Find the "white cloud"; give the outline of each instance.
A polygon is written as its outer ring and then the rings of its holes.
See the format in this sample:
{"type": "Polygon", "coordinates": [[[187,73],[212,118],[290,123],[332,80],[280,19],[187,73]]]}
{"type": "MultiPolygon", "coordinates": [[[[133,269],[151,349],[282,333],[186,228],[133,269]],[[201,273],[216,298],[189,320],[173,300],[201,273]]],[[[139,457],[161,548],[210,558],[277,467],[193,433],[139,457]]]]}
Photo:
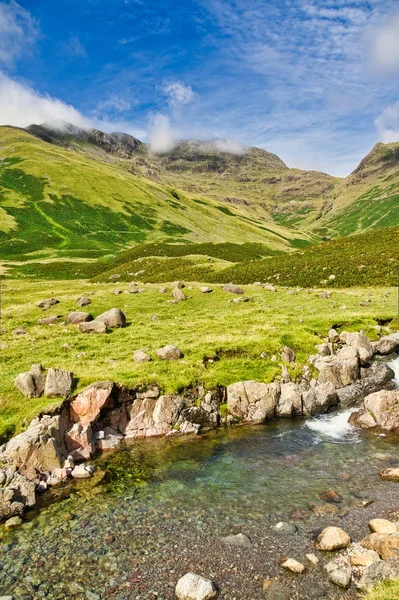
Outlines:
{"type": "Polygon", "coordinates": [[[85,48],[78,36],[71,36],[67,43],[62,47],[65,53],[75,57],[86,58],[88,56],[85,48]]]}
{"type": "Polygon", "coordinates": [[[152,119],[148,133],[148,142],[152,151],[159,154],[165,153],[173,149],[176,143],[176,135],[173,130],[168,116],[161,114],[157,114],[152,119]]]}
{"type": "Polygon", "coordinates": [[[180,81],[174,80],[170,80],[168,81],[164,81],[162,85],[162,89],[168,98],[168,102],[172,110],[176,110],[183,106],[191,103],[194,99],[195,95],[191,87],[187,85],[180,81]]]}
{"type": "Polygon", "coordinates": [[[20,83],[12,79],[3,72],[0,71],[0,124],[24,127],[34,124],[40,124],[45,122],[56,128],[62,128],[62,124],[66,122],[71,123],[79,127],[86,128],[91,126],[90,120],[84,117],[78,110],[56,98],[46,95],[40,94],[31,87],[25,84],[20,83]]]}
{"type": "Polygon", "coordinates": [[[38,23],[29,13],[13,0],[9,2],[0,2],[0,64],[9,67],[24,53],[25,53],[33,47],[39,37],[40,33],[38,23]]]}
{"type": "Polygon", "coordinates": [[[127,111],[131,109],[132,103],[124,98],[118,95],[113,94],[109,99],[104,101],[100,101],[97,105],[95,112],[112,110],[118,112],[123,112],[127,111]]]}
{"type": "Polygon", "coordinates": [[[246,147],[238,141],[233,139],[215,139],[210,141],[205,143],[205,144],[209,149],[227,153],[239,156],[245,154],[246,150],[246,147]]]}
{"type": "Polygon", "coordinates": [[[387,107],[379,116],[375,121],[375,124],[381,138],[384,143],[393,142],[399,141],[399,102],[392,105],[387,107]]]}
{"type": "Polygon", "coordinates": [[[369,44],[371,64],[377,73],[388,74],[399,72],[399,11],[388,16],[380,23],[369,31],[368,40],[369,44]]]}

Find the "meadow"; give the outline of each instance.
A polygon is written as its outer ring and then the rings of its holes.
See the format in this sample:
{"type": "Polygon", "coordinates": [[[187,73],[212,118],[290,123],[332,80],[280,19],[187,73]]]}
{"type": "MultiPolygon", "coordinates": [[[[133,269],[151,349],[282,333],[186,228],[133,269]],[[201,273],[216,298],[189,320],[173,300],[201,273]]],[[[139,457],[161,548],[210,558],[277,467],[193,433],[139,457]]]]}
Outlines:
{"type": "Polygon", "coordinates": [[[200,291],[200,284],[186,282],[185,293],[188,300],[175,304],[170,303],[172,286],[167,283],[168,293],[159,294],[159,285],[138,283],[141,293],[131,294],[129,282],[94,282],[89,280],[55,281],[21,279],[17,280],[5,279],[3,283],[2,302],[0,385],[0,436],[4,438],[28,424],[33,417],[59,401],[46,398],[26,399],[12,386],[17,373],[29,370],[32,363],[41,363],[46,368],[52,367],[67,369],[74,373],[76,392],[93,381],[110,379],[131,387],[156,383],[165,392],[178,392],[198,383],[208,387],[251,379],[270,382],[281,374],[280,352],[285,344],[297,353],[297,363],[290,369],[293,378],[298,377],[302,367],[332,326],[352,331],[362,329],[373,339],[377,338],[376,325],[383,325],[384,332],[397,328],[397,290],[393,288],[365,288],[334,289],[330,298],[319,298],[323,288],[298,290],[279,287],[275,293],[254,285],[244,286],[244,296],[252,299],[248,302],[233,302],[240,297],[223,291],[219,285],[209,284],[214,291],[207,295],[200,291]],[[50,326],[38,325],[38,319],[51,315],[65,316],[77,308],[76,302],[82,294],[88,294],[93,302],[86,308],[94,317],[112,307],[119,307],[127,315],[128,327],[100,335],[80,333],[75,326],[62,324],[50,326]],[[185,358],[176,362],[165,362],[156,358],[155,350],[167,344],[174,344],[182,350],[185,358]],[[144,347],[154,360],[137,365],[133,358],[134,351],[144,347]],[[54,296],[61,302],[46,311],[37,307],[38,301],[54,296]],[[26,327],[27,335],[13,335],[17,327],[26,327]],[[115,296],[115,289],[123,292],[115,296]],[[274,354],[279,360],[272,360],[274,354]]]}

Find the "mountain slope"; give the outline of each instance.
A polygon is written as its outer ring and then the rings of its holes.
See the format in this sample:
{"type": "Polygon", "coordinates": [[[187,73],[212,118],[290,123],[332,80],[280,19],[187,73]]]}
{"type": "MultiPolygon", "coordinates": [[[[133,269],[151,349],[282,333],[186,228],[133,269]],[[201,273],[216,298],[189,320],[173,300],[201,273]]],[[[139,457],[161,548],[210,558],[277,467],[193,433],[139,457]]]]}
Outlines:
{"type": "MultiPolygon", "coordinates": [[[[139,243],[159,241],[188,242],[256,242],[265,245],[265,252],[286,251],[308,243],[308,237],[289,230],[265,218],[259,221],[250,218],[237,207],[228,208],[214,200],[189,193],[183,193],[174,188],[129,173],[125,158],[106,162],[100,157],[89,156],[87,152],[73,152],[53,143],[48,143],[20,129],[7,127],[0,127],[0,254],[3,259],[18,259],[71,256],[96,257],[139,243]]],[[[73,144],[88,143],[74,138],[73,144]]]]}

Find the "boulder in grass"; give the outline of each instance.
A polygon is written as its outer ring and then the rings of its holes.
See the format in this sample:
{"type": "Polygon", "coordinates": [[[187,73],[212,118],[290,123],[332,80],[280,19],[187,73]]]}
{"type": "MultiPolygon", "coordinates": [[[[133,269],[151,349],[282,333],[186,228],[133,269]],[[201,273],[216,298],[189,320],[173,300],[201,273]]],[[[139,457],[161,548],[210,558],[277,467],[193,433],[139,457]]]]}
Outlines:
{"type": "Polygon", "coordinates": [[[50,397],[61,397],[65,398],[69,395],[72,389],[73,381],[73,374],[70,372],[65,370],[49,368],[47,375],[44,390],[44,395],[50,397]]]}
{"type": "Polygon", "coordinates": [[[134,358],[135,362],[140,363],[148,362],[151,361],[151,357],[142,349],[141,349],[134,351],[134,358]]]}
{"type": "Polygon", "coordinates": [[[172,290],[172,295],[174,299],[178,302],[185,301],[186,299],[186,297],[184,293],[180,288],[176,287],[172,290]]]}
{"type": "Polygon", "coordinates": [[[124,313],[118,308],[112,308],[107,311],[103,313],[96,317],[95,322],[101,322],[105,324],[106,328],[118,328],[118,327],[122,328],[126,327],[126,317],[124,313]]]}
{"type": "Polygon", "coordinates": [[[49,298],[37,303],[37,305],[38,307],[45,310],[59,303],[60,301],[55,298],[49,298]]]}
{"type": "Polygon", "coordinates": [[[84,295],[78,299],[77,304],[78,307],[83,307],[91,304],[91,300],[88,296],[84,295]]]}
{"type": "Polygon", "coordinates": [[[203,293],[211,293],[213,291],[212,288],[205,286],[204,286],[200,288],[200,291],[203,293]]]}
{"type": "Polygon", "coordinates": [[[226,284],[228,285],[223,285],[222,288],[224,291],[235,294],[243,294],[244,292],[242,288],[240,286],[231,284],[226,284]]]}
{"type": "Polygon", "coordinates": [[[185,287],[185,284],[181,281],[175,281],[172,285],[177,288],[181,289],[185,287]]]}
{"type": "Polygon", "coordinates": [[[105,323],[96,319],[92,320],[94,321],[85,322],[81,322],[79,325],[79,331],[83,333],[94,333],[99,334],[106,333],[107,329],[107,327],[105,323]]]}
{"type": "Polygon", "coordinates": [[[19,389],[25,397],[30,399],[38,397],[34,378],[32,374],[28,372],[25,372],[20,374],[15,378],[14,383],[15,387],[19,389]]]}
{"type": "Polygon", "coordinates": [[[164,347],[157,350],[157,355],[161,360],[165,360],[172,361],[179,360],[183,355],[182,351],[177,347],[169,344],[164,347]]]}
{"type": "Polygon", "coordinates": [[[70,313],[69,313],[67,317],[67,322],[70,324],[79,324],[84,322],[88,322],[93,320],[93,318],[89,313],[82,311],[74,311],[70,313]]]}
{"type": "Polygon", "coordinates": [[[52,316],[45,317],[38,320],[38,324],[41,325],[53,325],[57,324],[61,321],[61,317],[56,315],[52,315],[52,316]]]}
{"type": "Polygon", "coordinates": [[[217,588],[214,583],[210,580],[191,572],[183,576],[178,582],[176,586],[175,593],[178,600],[212,600],[217,598],[219,594],[217,588]]]}

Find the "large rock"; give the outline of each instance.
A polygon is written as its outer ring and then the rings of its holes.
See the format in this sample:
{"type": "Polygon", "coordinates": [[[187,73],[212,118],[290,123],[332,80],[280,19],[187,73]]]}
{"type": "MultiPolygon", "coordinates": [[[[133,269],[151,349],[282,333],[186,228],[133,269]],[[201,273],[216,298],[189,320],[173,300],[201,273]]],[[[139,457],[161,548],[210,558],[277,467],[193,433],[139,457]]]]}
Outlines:
{"type": "Polygon", "coordinates": [[[227,292],[237,294],[242,294],[244,293],[243,289],[240,286],[236,285],[228,284],[222,286],[222,289],[227,292]]]}
{"type": "Polygon", "coordinates": [[[377,426],[376,422],[372,415],[365,409],[360,409],[352,413],[351,414],[347,422],[353,426],[365,429],[373,428],[377,426]]]}
{"type": "Polygon", "coordinates": [[[284,417],[299,416],[303,414],[302,397],[302,392],[300,386],[292,381],[281,385],[281,392],[276,411],[277,416],[284,417]]]}
{"type": "Polygon", "coordinates": [[[79,423],[75,423],[64,435],[64,440],[66,448],[68,453],[71,453],[76,450],[80,450],[82,448],[88,451],[91,455],[94,451],[94,446],[93,433],[91,425],[85,425],[83,426],[79,423]]]}
{"type": "Polygon", "coordinates": [[[391,534],[381,533],[371,533],[359,542],[361,546],[368,550],[375,550],[383,560],[386,560],[392,558],[399,560],[399,534],[395,533],[391,534]]]}
{"type": "Polygon", "coordinates": [[[320,384],[302,393],[303,405],[303,411],[306,416],[310,416],[327,413],[330,408],[339,405],[339,399],[333,384],[331,383],[320,384]]]}
{"type": "Polygon", "coordinates": [[[353,384],[342,388],[337,391],[340,403],[343,408],[355,406],[358,402],[362,401],[364,397],[375,392],[379,391],[385,387],[387,383],[394,378],[394,371],[386,363],[374,362],[369,368],[365,370],[364,376],[353,384]]]}
{"type": "Polygon", "coordinates": [[[227,387],[227,403],[230,413],[247,422],[258,423],[262,423],[268,418],[274,417],[279,397],[280,389],[279,384],[275,383],[267,384],[254,381],[246,381],[233,384],[227,387]]]}
{"type": "Polygon", "coordinates": [[[179,302],[187,300],[186,299],[186,297],[184,293],[180,288],[176,287],[172,290],[172,295],[175,300],[179,302]]]}
{"type": "Polygon", "coordinates": [[[15,466],[11,466],[0,470],[0,521],[23,513],[26,508],[31,507],[35,505],[35,483],[18,473],[15,466]]]}
{"type": "Polygon", "coordinates": [[[133,357],[136,363],[142,363],[151,361],[151,358],[144,349],[140,349],[135,351],[133,357]]]}
{"type": "Polygon", "coordinates": [[[37,473],[51,474],[56,469],[61,467],[64,457],[62,452],[63,444],[61,437],[59,425],[59,416],[45,416],[40,419],[35,419],[31,424],[26,431],[14,437],[8,442],[0,448],[0,461],[13,464],[18,468],[20,473],[33,480],[37,478],[37,473]]]}
{"type": "Polygon", "coordinates": [[[318,380],[320,384],[325,383],[332,383],[335,388],[341,388],[356,382],[360,375],[360,371],[358,351],[352,347],[344,347],[339,351],[337,355],[318,358],[315,362],[315,366],[319,372],[319,376],[318,380]]]}
{"type": "Polygon", "coordinates": [[[382,390],[368,396],[364,400],[364,409],[369,412],[380,428],[390,431],[399,429],[399,390],[390,390],[392,391],[382,390]]]}
{"type": "Polygon", "coordinates": [[[54,298],[49,298],[37,303],[38,308],[47,309],[59,303],[59,300],[58,300],[54,298]]]}
{"type": "Polygon", "coordinates": [[[14,384],[22,393],[26,398],[35,398],[41,396],[37,392],[34,376],[29,372],[25,372],[20,374],[14,379],[14,384]]]}
{"type": "Polygon", "coordinates": [[[91,300],[87,295],[83,295],[78,299],[77,304],[78,307],[83,307],[91,304],[91,300]]]}
{"type": "Polygon", "coordinates": [[[389,534],[398,533],[398,526],[393,522],[386,519],[376,518],[371,520],[368,524],[369,528],[372,533],[378,533],[389,534]]]}
{"type": "Polygon", "coordinates": [[[185,403],[184,399],[179,396],[164,395],[157,399],[148,397],[136,399],[127,409],[129,418],[126,428],[124,432],[127,438],[140,438],[163,435],[169,433],[177,422],[180,411],[185,403]]]}
{"type": "Polygon", "coordinates": [[[348,547],[351,541],[349,535],[345,531],[340,528],[336,527],[326,527],[321,533],[316,540],[314,544],[318,550],[329,551],[334,551],[342,549],[348,547]]]}
{"type": "Polygon", "coordinates": [[[72,389],[73,383],[73,374],[70,372],[65,370],[49,368],[47,375],[44,390],[44,395],[50,397],[61,397],[66,398],[70,393],[72,389]]]}
{"type": "Polygon", "coordinates": [[[162,360],[166,360],[170,361],[179,360],[183,355],[182,351],[177,347],[170,344],[166,346],[161,348],[156,351],[157,356],[162,360]]]}
{"type": "Polygon", "coordinates": [[[198,575],[190,572],[183,576],[178,582],[176,586],[175,593],[178,600],[211,600],[218,597],[218,590],[213,582],[198,575]]]}
{"type": "Polygon", "coordinates": [[[344,567],[331,570],[328,574],[329,580],[336,585],[344,589],[348,589],[350,587],[352,578],[352,571],[351,567],[344,567]]]}
{"type": "Polygon", "coordinates": [[[385,468],[380,471],[379,474],[381,478],[388,481],[392,481],[399,482],[399,468],[385,468]]]}
{"type": "Polygon", "coordinates": [[[95,333],[99,334],[106,333],[107,327],[105,323],[96,319],[92,320],[94,321],[86,322],[81,322],[79,325],[79,331],[83,333],[95,333]]]}
{"type": "Polygon", "coordinates": [[[82,311],[73,311],[67,315],[67,322],[70,324],[78,324],[91,321],[93,320],[93,318],[89,313],[82,311]]]}
{"type": "Polygon", "coordinates": [[[113,408],[115,403],[116,387],[114,383],[109,381],[105,381],[92,384],[87,387],[70,402],[69,409],[70,418],[73,422],[78,423],[83,426],[97,421],[100,416],[101,411],[113,408]]]}
{"type": "Polygon", "coordinates": [[[52,316],[45,317],[38,320],[38,324],[41,325],[54,325],[60,323],[61,319],[61,317],[56,315],[50,315],[52,316]]]}
{"type": "Polygon", "coordinates": [[[126,317],[124,313],[118,308],[112,308],[107,311],[103,313],[96,317],[95,321],[104,323],[107,329],[116,328],[121,327],[119,328],[124,328],[126,325],[126,317]]]}
{"type": "Polygon", "coordinates": [[[374,353],[381,355],[389,355],[395,352],[399,352],[399,334],[396,333],[382,338],[378,341],[373,344],[374,353]]]}
{"type": "Polygon", "coordinates": [[[295,362],[295,360],[296,356],[294,351],[290,348],[288,346],[284,346],[282,351],[281,354],[281,358],[283,362],[287,362],[290,363],[295,362]]]}
{"type": "Polygon", "coordinates": [[[347,345],[354,348],[358,353],[362,365],[363,364],[368,364],[374,353],[372,344],[368,337],[362,332],[356,332],[354,333],[347,333],[345,340],[347,345]]]}
{"type": "Polygon", "coordinates": [[[399,562],[396,558],[385,561],[379,561],[369,566],[364,573],[357,585],[358,589],[362,591],[368,591],[378,583],[382,581],[395,580],[399,578],[399,562]]]}

